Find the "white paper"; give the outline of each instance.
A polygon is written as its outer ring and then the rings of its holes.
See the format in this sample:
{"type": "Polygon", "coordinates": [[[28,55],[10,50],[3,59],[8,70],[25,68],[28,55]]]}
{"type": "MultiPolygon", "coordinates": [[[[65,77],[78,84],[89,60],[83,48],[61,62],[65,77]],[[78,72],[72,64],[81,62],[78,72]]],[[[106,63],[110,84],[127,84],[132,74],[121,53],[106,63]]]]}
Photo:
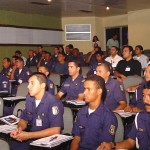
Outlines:
{"type": "Polygon", "coordinates": [[[47,137],[36,140],[29,144],[32,145],[43,147],[51,147],[49,148],[57,146],[64,142],[69,141],[73,139],[73,136],[68,136],[59,134],[55,134],[57,135],[54,135],[47,137]]]}

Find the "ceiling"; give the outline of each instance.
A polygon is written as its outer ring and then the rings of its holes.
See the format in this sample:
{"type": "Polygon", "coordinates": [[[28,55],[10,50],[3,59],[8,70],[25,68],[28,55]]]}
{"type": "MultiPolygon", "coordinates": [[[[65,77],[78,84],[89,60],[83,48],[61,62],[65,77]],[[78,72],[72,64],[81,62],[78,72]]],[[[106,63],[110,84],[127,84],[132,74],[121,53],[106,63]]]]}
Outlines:
{"type": "Polygon", "coordinates": [[[33,13],[51,16],[56,16],[69,17],[76,16],[74,17],[83,16],[83,17],[90,16],[96,16],[103,17],[124,14],[128,13],[129,11],[133,11],[137,10],[146,9],[150,8],[150,0],[51,0],[51,3],[46,0],[0,0],[0,10],[14,11],[26,13],[33,13]],[[106,6],[108,6],[111,8],[108,10],[106,10],[106,6]]]}

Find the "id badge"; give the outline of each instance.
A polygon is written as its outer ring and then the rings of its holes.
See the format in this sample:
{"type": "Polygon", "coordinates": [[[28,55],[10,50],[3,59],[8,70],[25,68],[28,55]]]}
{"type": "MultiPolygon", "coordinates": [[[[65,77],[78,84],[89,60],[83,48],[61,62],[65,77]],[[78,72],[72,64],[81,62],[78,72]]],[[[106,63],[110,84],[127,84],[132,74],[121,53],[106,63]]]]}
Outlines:
{"type": "Polygon", "coordinates": [[[126,67],[125,71],[130,71],[130,67],[126,67]]]}
{"type": "Polygon", "coordinates": [[[39,116],[36,120],[36,126],[42,126],[42,121],[40,117],[39,116]]]}
{"type": "Polygon", "coordinates": [[[21,84],[23,81],[20,79],[17,81],[21,84]]]}

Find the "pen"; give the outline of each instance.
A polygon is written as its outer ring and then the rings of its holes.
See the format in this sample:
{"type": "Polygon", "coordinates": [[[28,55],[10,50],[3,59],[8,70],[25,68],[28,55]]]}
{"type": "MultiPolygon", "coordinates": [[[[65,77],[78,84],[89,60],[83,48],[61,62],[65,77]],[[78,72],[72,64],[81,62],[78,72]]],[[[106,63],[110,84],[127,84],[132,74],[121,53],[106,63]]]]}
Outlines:
{"type": "Polygon", "coordinates": [[[52,137],[49,141],[50,142],[58,138],[56,137],[58,136],[56,136],[52,137]]]}

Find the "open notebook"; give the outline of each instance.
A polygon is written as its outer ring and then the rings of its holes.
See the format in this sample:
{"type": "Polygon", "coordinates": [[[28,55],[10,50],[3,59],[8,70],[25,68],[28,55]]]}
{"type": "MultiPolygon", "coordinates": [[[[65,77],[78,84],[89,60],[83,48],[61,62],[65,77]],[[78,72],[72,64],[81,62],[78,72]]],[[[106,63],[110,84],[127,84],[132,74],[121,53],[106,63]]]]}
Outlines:
{"type": "Polygon", "coordinates": [[[14,125],[18,123],[20,119],[21,118],[19,118],[14,115],[10,115],[8,116],[7,116],[0,118],[1,121],[9,125],[14,125]]]}
{"type": "Polygon", "coordinates": [[[137,115],[136,114],[135,112],[126,112],[123,110],[116,110],[118,111],[113,111],[117,113],[122,117],[125,118],[129,117],[133,115],[137,115]]]}
{"type": "Polygon", "coordinates": [[[0,132],[2,133],[6,133],[6,134],[10,133],[15,130],[17,129],[17,125],[0,125],[0,132]]]}
{"type": "Polygon", "coordinates": [[[12,101],[18,100],[22,100],[23,98],[23,100],[27,98],[26,97],[20,96],[17,96],[13,97],[7,97],[3,98],[3,100],[12,101]]]}
{"type": "Polygon", "coordinates": [[[66,100],[66,103],[76,105],[86,105],[86,102],[84,101],[71,100],[66,100]]]}
{"type": "Polygon", "coordinates": [[[47,137],[36,140],[29,144],[31,145],[43,147],[51,147],[49,148],[54,147],[60,145],[60,144],[65,142],[68,141],[72,140],[73,138],[73,136],[62,135],[61,134],[57,134],[47,137]]]}

